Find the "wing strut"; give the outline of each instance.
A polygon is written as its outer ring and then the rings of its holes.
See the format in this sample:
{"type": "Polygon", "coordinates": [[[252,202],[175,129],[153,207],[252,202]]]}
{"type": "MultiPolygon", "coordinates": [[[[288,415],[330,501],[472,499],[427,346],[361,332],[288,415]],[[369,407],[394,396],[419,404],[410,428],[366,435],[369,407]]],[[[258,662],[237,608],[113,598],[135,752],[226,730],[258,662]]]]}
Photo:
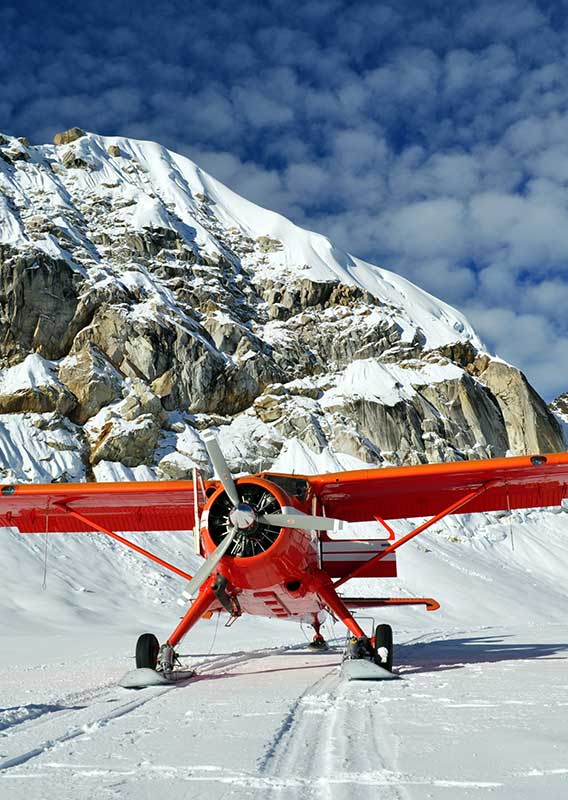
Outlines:
{"type": "Polygon", "coordinates": [[[78,519],[93,529],[110,537],[122,544],[134,550],[145,557],[170,571],[187,580],[191,580],[192,576],[152,553],[144,549],[133,542],[105,528],[81,514],[69,508],[64,504],[54,502],[53,506],[55,506],[69,515],[78,519]]]}
{"type": "Polygon", "coordinates": [[[364,577],[366,572],[372,565],[386,557],[389,553],[393,552],[407,542],[424,531],[429,527],[447,516],[457,512],[461,508],[469,502],[483,493],[488,490],[504,483],[496,480],[487,482],[475,490],[469,493],[410,532],[389,546],[372,558],[359,566],[351,573],[341,578],[333,584],[336,589],[348,580],[357,577],[364,577]]]}
{"type": "Polygon", "coordinates": [[[396,537],[394,531],[383,518],[378,515],[374,515],[376,521],[380,523],[387,531],[389,535],[388,539],[394,541],[396,537]]]}

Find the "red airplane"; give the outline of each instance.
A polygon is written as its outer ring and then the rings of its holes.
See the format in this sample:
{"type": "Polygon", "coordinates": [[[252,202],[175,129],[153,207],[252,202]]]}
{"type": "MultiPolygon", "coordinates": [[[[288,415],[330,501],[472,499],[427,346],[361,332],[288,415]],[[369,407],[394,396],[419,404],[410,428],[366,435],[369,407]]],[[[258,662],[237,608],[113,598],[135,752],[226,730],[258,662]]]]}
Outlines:
{"type": "Polygon", "coordinates": [[[353,661],[361,659],[392,673],[392,628],[386,624],[379,625],[371,638],[366,636],[350,609],[422,604],[431,612],[440,606],[431,598],[344,597],[338,591],[345,582],[354,578],[396,577],[396,551],[431,525],[452,514],[560,505],[568,495],[568,453],[390,468],[379,468],[310,476],[271,473],[244,476],[234,480],[213,434],[204,434],[205,443],[219,480],[204,481],[197,474],[194,481],[20,485],[3,485],[0,496],[0,526],[15,526],[23,533],[56,533],[97,531],[112,538],[188,581],[183,596],[189,605],[176,628],[161,646],[154,634],[146,633],[139,637],[136,648],[136,667],[169,676],[175,664],[175,647],[200,618],[224,611],[234,620],[244,613],[310,622],[315,631],[313,646],[326,646],[320,630],[325,611],[344,623],[351,634],[344,658],[353,661]],[[114,531],[188,531],[194,524],[204,562],[193,577],[114,531]],[[332,536],[348,523],[380,522],[389,536],[383,539],[339,538],[332,536]],[[386,520],[427,517],[417,528],[397,540],[386,520]]]}

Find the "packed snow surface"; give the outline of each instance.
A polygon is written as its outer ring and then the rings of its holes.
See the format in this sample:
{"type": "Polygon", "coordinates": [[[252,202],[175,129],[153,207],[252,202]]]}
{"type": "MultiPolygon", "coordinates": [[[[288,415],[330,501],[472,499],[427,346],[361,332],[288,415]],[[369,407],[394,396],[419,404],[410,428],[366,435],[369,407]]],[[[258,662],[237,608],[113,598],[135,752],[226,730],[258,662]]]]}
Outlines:
{"type": "Polygon", "coordinates": [[[59,384],[56,371],[51,362],[47,361],[36,353],[31,353],[20,363],[4,370],[0,374],[0,394],[13,394],[19,391],[59,384]]]}
{"type": "MultiPolygon", "coordinates": [[[[353,582],[346,592],[370,596],[435,596],[443,605],[436,614],[414,609],[374,613],[376,621],[391,621],[395,628],[397,680],[373,685],[342,682],[339,667],[345,632],[340,624],[323,626],[331,648],[323,653],[305,649],[312,632],[288,621],[244,618],[225,630],[222,619],[201,620],[180,646],[183,664],[196,670],[197,677],[174,686],[128,691],[116,683],[133,666],[132,655],[137,635],[152,630],[163,641],[177,623],[180,580],[157,571],[134,553],[96,534],[52,536],[45,551],[45,538],[3,529],[0,590],[2,650],[0,654],[0,770],[6,798],[150,798],[162,793],[179,797],[363,800],[374,798],[535,798],[544,793],[560,800],[568,789],[568,679],[568,599],[565,589],[568,566],[568,512],[557,511],[459,517],[423,535],[400,552],[398,580],[353,582]]],[[[137,534],[137,542],[191,571],[198,565],[189,534],[137,534]]],[[[396,522],[398,535],[410,530],[410,522],[396,522]]],[[[360,621],[370,631],[369,611],[360,621]]],[[[378,535],[378,528],[370,527],[366,535],[378,535]]]]}
{"type": "Polygon", "coordinates": [[[454,364],[421,364],[415,368],[393,364],[382,364],[374,359],[360,359],[352,362],[344,371],[335,387],[325,393],[321,403],[324,407],[335,402],[338,398],[355,397],[380,403],[387,406],[392,406],[404,399],[408,399],[415,394],[415,387],[460,378],[464,372],[454,364]]]}

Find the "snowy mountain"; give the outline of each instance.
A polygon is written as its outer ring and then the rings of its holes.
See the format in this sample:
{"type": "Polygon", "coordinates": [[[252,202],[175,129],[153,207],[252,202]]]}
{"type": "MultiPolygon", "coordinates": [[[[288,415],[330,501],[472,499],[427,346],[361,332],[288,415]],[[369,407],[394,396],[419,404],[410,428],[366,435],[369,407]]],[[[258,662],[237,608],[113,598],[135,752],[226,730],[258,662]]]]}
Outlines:
{"type": "Polygon", "coordinates": [[[561,427],[564,431],[564,436],[567,442],[568,440],[568,393],[563,393],[553,400],[549,407],[552,412],[555,416],[561,427]]]}
{"type": "MultiPolygon", "coordinates": [[[[72,131],[57,136],[54,145],[31,146],[26,140],[0,136],[0,482],[188,478],[194,465],[210,471],[201,433],[213,427],[233,469],[304,472],[565,450],[560,422],[515,367],[489,355],[463,315],[394,274],[344,253],[327,240],[237,196],[190,161],[153,143],[72,131]]],[[[207,796],[356,797],[423,797],[470,796],[533,797],[535,775],[552,797],[564,797],[566,730],[564,722],[568,549],[566,509],[457,517],[440,524],[401,551],[399,578],[374,586],[359,580],[350,593],[436,597],[443,606],[435,615],[407,608],[394,616],[401,680],[380,691],[341,689],[329,674],[339,656],[334,650],[316,665],[300,653],[304,638],[296,625],[276,620],[243,619],[228,631],[217,631],[215,620],[201,621],[184,646],[204,675],[185,692],[125,697],[115,686],[142,629],[167,635],[178,617],[179,580],[151,568],[135,554],[96,534],[45,538],[4,530],[0,540],[0,706],[0,765],[13,797],[30,796],[30,780],[50,797],[96,796],[139,797],[199,784],[207,796]]],[[[198,562],[186,535],[138,534],[143,545],[192,572],[198,562]]],[[[398,521],[397,534],[409,531],[409,523],[398,521]]],[[[343,630],[326,632],[340,644],[343,630]]]]}
{"type": "Polygon", "coordinates": [[[0,249],[3,303],[0,315],[0,357],[5,368],[0,379],[2,476],[4,480],[78,480],[135,474],[185,478],[194,466],[208,467],[199,431],[216,426],[235,470],[256,470],[282,464],[293,450],[296,469],[352,467],[367,463],[411,463],[564,449],[558,423],[516,368],[487,355],[463,315],[396,275],[364,262],[334,247],[331,242],[239,197],[188,160],[154,143],[86,134],[76,128],[55,137],[58,144],[32,147],[24,139],[0,138],[0,249]],[[10,453],[15,438],[22,443],[15,458],[10,453]]]}

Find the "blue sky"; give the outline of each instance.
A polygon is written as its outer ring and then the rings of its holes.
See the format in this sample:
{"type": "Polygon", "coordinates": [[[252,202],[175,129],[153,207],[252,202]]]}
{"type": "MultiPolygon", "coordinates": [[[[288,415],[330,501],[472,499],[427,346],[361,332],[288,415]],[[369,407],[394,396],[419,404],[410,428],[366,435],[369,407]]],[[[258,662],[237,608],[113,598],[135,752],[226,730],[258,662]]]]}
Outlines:
{"type": "Polygon", "coordinates": [[[539,391],[549,399],[568,388],[568,30],[567,4],[518,0],[352,2],[312,0],[297,5],[279,0],[210,2],[23,2],[0,5],[0,130],[40,143],[50,141],[57,131],[76,125],[92,131],[156,140],[186,155],[243,195],[327,235],[354,254],[401,273],[429,291],[464,310],[490,348],[522,368],[539,391]]]}

